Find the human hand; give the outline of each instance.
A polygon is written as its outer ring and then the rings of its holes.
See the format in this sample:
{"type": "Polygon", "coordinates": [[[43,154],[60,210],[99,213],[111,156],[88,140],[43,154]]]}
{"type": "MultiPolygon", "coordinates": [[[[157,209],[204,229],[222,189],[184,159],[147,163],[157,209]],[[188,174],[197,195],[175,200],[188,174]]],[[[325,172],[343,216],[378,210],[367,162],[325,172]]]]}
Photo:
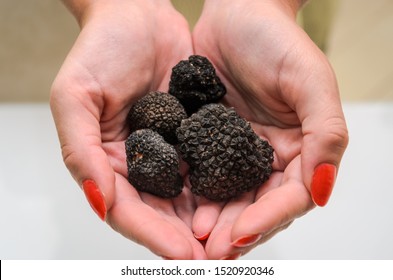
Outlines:
{"type": "Polygon", "coordinates": [[[206,0],[203,12],[194,30],[193,37],[195,52],[208,57],[215,66],[228,91],[223,101],[226,105],[235,107],[238,113],[250,121],[253,128],[261,137],[268,140],[275,150],[272,176],[266,183],[254,191],[224,205],[219,205],[207,202],[197,208],[193,221],[193,230],[197,236],[206,236],[210,233],[205,248],[208,258],[236,258],[262,243],[290,225],[295,219],[303,215],[317,205],[322,206],[326,204],[331,193],[339,164],[348,142],[348,135],[335,76],[326,58],[296,23],[295,17],[301,1],[286,1],[276,0],[260,1],[250,0],[240,1],[218,0],[206,0]]]}
{"type": "Polygon", "coordinates": [[[81,32],[53,84],[50,103],[61,145],[64,161],[74,178],[83,189],[92,207],[101,218],[122,235],[145,246],[159,256],[178,259],[206,258],[203,247],[194,237],[190,227],[195,204],[192,195],[186,189],[180,197],[172,200],[158,198],[145,193],[139,193],[128,183],[126,166],[124,141],[129,132],[125,124],[125,120],[131,105],[144,94],[152,90],[167,90],[171,69],[176,63],[192,54],[191,36],[185,19],[171,6],[170,1],[95,1],[84,5],[87,1],[66,1],[77,16],[81,27],[81,32]]]}

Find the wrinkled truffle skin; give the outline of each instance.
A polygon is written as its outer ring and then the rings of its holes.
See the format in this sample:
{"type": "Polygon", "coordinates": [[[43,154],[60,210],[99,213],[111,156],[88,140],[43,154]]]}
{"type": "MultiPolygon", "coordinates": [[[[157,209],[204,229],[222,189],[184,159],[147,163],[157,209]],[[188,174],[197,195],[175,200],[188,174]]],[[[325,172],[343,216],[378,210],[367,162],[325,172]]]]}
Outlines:
{"type": "Polygon", "coordinates": [[[207,58],[199,55],[191,55],[188,60],[182,60],[173,68],[169,85],[169,93],[175,96],[183,105],[189,115],[197,111],[203,105],[216,102],[224,96],[226,92],[226,88],[222,83],[217,75],[213,66],[207,58]]]}
{"type": "Polygon", "coordinates": [[[224,201],[230,199],[259,186],[268,179],[272,171],[273,149],[268,143],[257,136],[252,129],[249,123],[238,115],[232,108],[228,109],[219,104],[210,104],[204,106],[189,118],[182,121],[181,126],[176,130],[179,141],[179,150],[182,157],[190,166],[190,176],[191,190],[194,194],[203,196],[214,201],[224,201]]]}
{"type": "Polygon", "coordinates": [[[126,154],[127,156],[128,180],[137,190],[150,193],[160,197],[167,198],[175,197],[181,193],[183,186],[183,182],[181,177],[178,172],[179,168],[179,160],[178,155],[174,147],[166,142],[159,134],[149,129],[142,129],[134,132],[128,137],[125,143],[126,154]]]}
{"type": "Polygon", "coordinates": [[[177,144],[176,132],[176,128],[180,126],[181,120],[187,117],[187,115],[183,107],[177,99],[172,95],[160,92],[150,92],[135,103],[131,108],[127,116],[127,120],[131,133],[139,129],[151,129],[159,133],[169,144],[177,144]]]}

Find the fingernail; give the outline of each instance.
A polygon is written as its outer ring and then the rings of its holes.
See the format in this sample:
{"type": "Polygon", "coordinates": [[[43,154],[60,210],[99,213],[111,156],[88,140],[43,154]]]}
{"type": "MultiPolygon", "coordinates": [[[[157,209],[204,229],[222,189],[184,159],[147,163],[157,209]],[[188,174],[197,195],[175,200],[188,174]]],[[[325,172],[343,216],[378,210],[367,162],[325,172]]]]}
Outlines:
{"type": "Polygon", "coordinates": [[[262,236],[261,234],[253,234],[255,235],[250,235],[242,237],[236,240],[232,243],[233,246],[240,247],[246,247],[254,244],[260,240],[262,236]]]}
{"type": "Polygon", "coordinates": [[[242,253],[234,253],[236,254],[232,254],[224,257],[219,260],[236,260],[241,257],[242,253]]]}
{"type": "Polygon", "coordinates": [[[206,235],[199,236],[194,233],[194,236],[197,240],[202,241],[207,240],[210,235],[210,233],[204,234],[206,235]]]}
{"type": "Polygon", "coordinates": [[[315,204],[321,207],[326,205],[331,195],[333,188],[336,176],[336,167],[332,164],[323,163],[319,165],[315,168],[314,173],[312,180],[311,187],[311,195],[313,200],[315,204]]]}
{"type": "Polygon", "coordinates": [[[106,208],[104,197],[94,181],[92,180],[85,180],[82,184],[83,190],[88,201],[90,205],[95,212],[99,217],[101,220],[105,221],[107,209],[106,208]]]}

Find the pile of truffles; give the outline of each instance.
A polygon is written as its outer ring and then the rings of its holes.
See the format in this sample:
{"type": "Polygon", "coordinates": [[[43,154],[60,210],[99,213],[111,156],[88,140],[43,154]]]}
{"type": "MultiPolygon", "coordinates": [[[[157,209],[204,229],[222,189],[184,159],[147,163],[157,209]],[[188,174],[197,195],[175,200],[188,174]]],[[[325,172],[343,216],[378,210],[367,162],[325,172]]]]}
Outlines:
{"type": "Polygon", "coordinates": [[[196,195],[203,196],[213,201],[225,201],[234,198],[259,186],[268,179],[272,171],[273,149],[268,143],[257,136],[247,121],[238,115],[233,108],[229,108],[217,103],[226,94],[226,89],[216,74],[214,67],[207,58],[197,55],[193,55],[187,60],[180,61],[173,69],[169,86],[169,93],[159,92],[151,92],[140,99],[132,106],[127,117],[127,121],[131,133],[125,142],[128,173],[128,180],[137,190],[150,193],[165,198],[172,198],[177,196],[182,192],[183,180],[179,173],[180,159],[184,160],[189,166],[189,177],[191,185],[191,191],[196,195]]]}

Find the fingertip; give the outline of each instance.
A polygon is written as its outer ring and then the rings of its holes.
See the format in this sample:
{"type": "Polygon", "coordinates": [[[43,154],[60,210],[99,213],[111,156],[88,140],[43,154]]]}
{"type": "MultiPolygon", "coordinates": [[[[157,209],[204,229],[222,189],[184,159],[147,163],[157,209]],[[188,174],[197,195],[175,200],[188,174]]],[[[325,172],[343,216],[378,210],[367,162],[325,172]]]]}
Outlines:
{"type": "Polygon", "coordinates": [[[163,228],[163,236],[158,237],[153,240],[147,241],[154,246],[150,247],[154,250],[157,249],[157,252],[160,252],[159,255],[163,255],[169,259],[176,260],[206,259],[206,254],[202,246],[199,241],[195,239],[192,235],[188,236],[183,233],[179,232],[175,229],[163,228]],[[167,230],[173,231],[170,234],[167,230]]]}
{"type": "Polygon", "coordinates": [[[232,245],[236,247],[247,247],[252,245],[256,243],[262,238],[262,234],[249,234],[251,235],[246,235],[239,238],[232,242],[232,245]]]}
{"type": "MultiPolygon", "coordinates": [[[[186,225],[178,220],[169,209],[165,209],[165,205],[159,212],[151,205],[146,204],[141,198],[139,193],[128,183],[127,179],[117,174],[116,187],[116,200],[107,215],[107,221],[110,226],[125,237],[147,248],[156,255],[166,259],[181,260],[185,259],[202,258],[204,253],[203,248],[199,242],[195,239],[190,230],[186,225]]],[[[172,204],[171,200],[162,200],[169,205],[172,204]]]]}
{"type": "Polygon", "coordinates": [[[200,198],[197,203],[198,205],[193,218],[192,224],[192,228],[194,235],[194,237],[200,241],[204,241],[208,239],[212,231],[216,224],[222,209],[224,205],[223,203],[214,203],[203,198],[200,198]]]}
{"type": "Polygon", "coordinates": [[[205,241],[209,238],[210,234],[210,232],[200,235],[199,235],[195,233],[194,232],[194,236],[197,240],[201,241],[205,241]]]}
{"type": "Polygon", "coordinates": [[[321,207],[325,206],[328,202],[334,187],[337,169],[335,165],[326,163],[322,163],[315,168],[311,184],[311,195],[313,200],[316,205],[321,207]]]}
{"type": "Polygon", "coordinates": [[[239,259],[242,255],[242,252],[238,252],[228,255],[225,256],[220,258],[220,260],[235,260],[239,259]]]}
{"type": "Polygon", "coordinates": [[[170,248],[165,249],[165,257],[170,260],[190,260],[195,258],[192,246],[186,239],[179,236],[176,242],[172,242],[168,243],[171,244],[170,248]]]}
{"type": "MultiPolygon", "coordinates": [[[[303,182],[308,190],[314,204],[321,207],[325,206],[328,202],[331,196],[335,184],[338,168],[340,165],[341,160],[347,146],[347,141],[345,136],[340,136],[336,133],[328,132],[323,129],[319,131],[308,135],[304,140],[301,157],[303,182]]],[[[344,133],[339,135],[345,135],[344,133]]]]}
{"type": "Polygon", "coordinates": [[[90,179],[86,179],[88,180],[84,180],[82,184],[82,188],[87,199],[90,205],[94,211],[99,217],[102,221],[106,220],[107,209],[105,199],[103,194],[100,190],[95,182],[96,181],[94,181],[90,179]]]}
{"type": "Polygon", "coordinates": [[[93,146],[92,147],[86,146],[84,151],[79,148],[75,150],[71,157],[66,158],[65,163],[76,181],[83,191],[91,207],[101,220],[106,221],[107,217],[107,213],[112,206],[115,195],[115,173],[104,150],[99,147],[93,146]]]}

